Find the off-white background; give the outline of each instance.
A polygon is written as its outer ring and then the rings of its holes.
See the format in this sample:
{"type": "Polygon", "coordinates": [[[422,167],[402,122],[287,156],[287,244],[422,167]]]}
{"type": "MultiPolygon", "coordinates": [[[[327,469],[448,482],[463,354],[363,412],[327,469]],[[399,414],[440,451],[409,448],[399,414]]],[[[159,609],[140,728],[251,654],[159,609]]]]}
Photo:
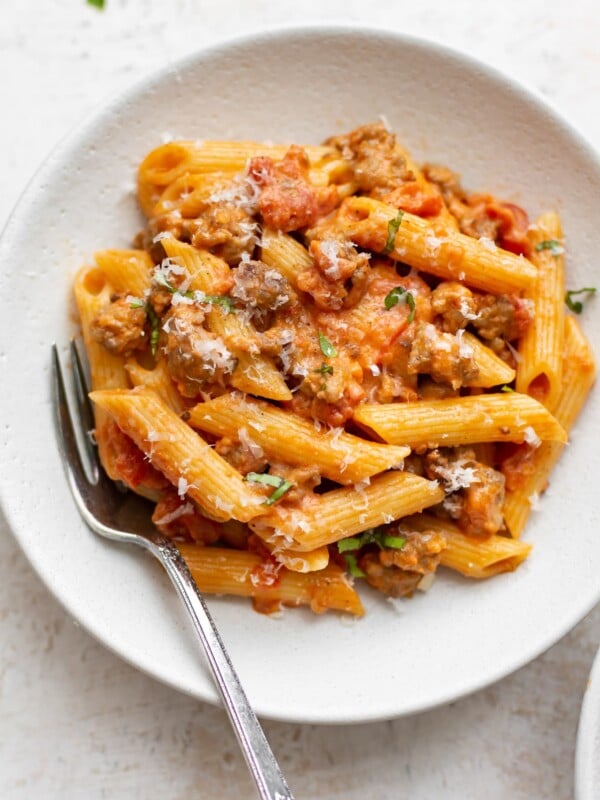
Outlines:
{"type": "MultiPolygon", "coordinates": [[[[457,0],[450,3],[338,0],[108,0],[106,11],[98,12],[81,0],[0,0],[0,151],[3,155],[0,201],[0,227],[29,177],[53,143],[106,97],[155,69],[208,43],[236,34],[269,26],[322,20],[355,21],[426,37],[466,51],[540,91],[600,149],[600,11],[595,0],[504,0],[502,4],[457,0]]],[[[139,798],[228,800],[255,796],[223,712],[188,699],[140,674],[103,649],[69,619],[36,578],[0,518],[0,797],[6,800],[135,800],[139,798]]],[[[595,611],[568,636],[537,661],[497,685],[453,705],[412,718],[348,728],[303,726],[266,722],[266,732],[298,799],[410,800],[564,800],[573,797],[573,754],[579,709],[593,655],[600,639],[600,608],[595,611]]]]}

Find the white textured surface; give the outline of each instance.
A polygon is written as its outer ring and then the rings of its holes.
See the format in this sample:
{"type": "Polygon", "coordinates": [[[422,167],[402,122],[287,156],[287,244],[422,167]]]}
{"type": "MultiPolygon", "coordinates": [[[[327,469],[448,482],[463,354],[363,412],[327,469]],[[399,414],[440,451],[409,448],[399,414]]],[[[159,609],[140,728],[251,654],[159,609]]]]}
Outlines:
{"type": "MultiPolygon", "coordinates": [[[[131,798],[159,795],[166,798],[253,796],[222,712],[191,701],[132,671],[75,628],[35,579],[8,535],[0,538],[0,615],[3,645],[0,660],[0,796],[10,798],[131,798]]],[[[564,641],[527,668],[493,688],[447,708],[406,720],[344,729],[267,724],[267,732],[299,797],[398,798],[481,798],[569,798],[572,794],[572,755],[579,704],[597,638],[600,616],[597,612],[564,641]]],[[[279,22],[360,17],[362,3],[305,3],[303,10],[269,2],[178,3],[107,0],[109,9],[101,15],[81,2],[43,3],[4,0],[0,28],[0,98],[4,112],[0,138],[8,157],[0,200],[0,220],[5,217],[24,182],[54,141],[109,92],[122,88],[149,70],[218,37],[279,22]],[[167,4],[174,18],[166,30],[167,4]]],[[[591,2],[562,7],[557,3],[504,4],[490,19],[482,6],[477,14],[466,1],[436,11],[434,2],[406,11],[398,3],[381,2],[369,8],[367,22],[430,37],[460,47],[545,92],[598,148],[600,144],[600,120],[596,119],[598,86],[597,12],[591,2]]]]}

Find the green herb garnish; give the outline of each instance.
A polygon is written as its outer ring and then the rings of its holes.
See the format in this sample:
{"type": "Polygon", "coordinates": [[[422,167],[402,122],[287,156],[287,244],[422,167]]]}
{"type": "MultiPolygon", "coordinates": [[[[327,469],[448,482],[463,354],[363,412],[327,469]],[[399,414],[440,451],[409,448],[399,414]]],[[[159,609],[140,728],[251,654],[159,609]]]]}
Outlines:
{"type": "Polygon", "coordinates": [[[146,307],[146,312],[150,322],[151,330],[150,342],[152,355],[155,356],[159,339],[160,331],[160,319],[151,305],[147,302],[146,307]]]}
{"type": "Polygon", "coordinates": [[[142,299],[138,298],[132,298],[130,301],[130,308],[133,309],[145,308],[145,303],[142,299]]]}
{"type": "Polygon", "coordinates": [[[87,0],[88,5],[92,6],[98,9],[99,10],[103,10],[105,6],[105,0],[87,0]]]}
{"type": "Polygon", "coordinates": [[[324,356],[328,358],[332,357],[337,356],[337,351],[335,347],[327,338],[323,333],[319,332],[318,335],[320,349],[324,356]]]}
{"type": "Polygon", "coordinates": [[[568,308],[576,314],[581,314],[583,310],[583,301],[575,301],[571,298],[576,295],[583,294],[594,295],[597,290],[593,287],[589,288],[583,288],[579,290],[575,290],[567,291],[565,297],[565,301],[568,308]]]}
{"type": "Polygon", "coordinates": [[[397,286],[388,293],[384,300],[386,310],[389,310],[395,306],[400,302],[405,303],[409,306],[410,312],[407,320],[410,325],[414,319],[416,308],[414,296],[402,286],[397,286]]]}
{"type": "Polygon", "coordinates": [[[334,367],[323,362],[320,368],[314,371],[322,375],[333,375],[334,373],[334,367]]]}
{"type": "Polygon", "coordinates": [[[535,250],[539,252],[542,251],[549,250],[554,257],[558,257],[564,253],[564,248],[561,243],[557,240],[545,240],[536,244],[535,250]]]}
{"type": "Polygon", "coordinates": [[[275,491],[264,501],[264,505],[272,505],[282,498],[294,485],[294,484],[281,477],[267,473],[260,473],[250,472],[245,476],[244,480],[268,486],[274,487],[275,491]]]}
{"type": "Polygon", "coordinates": [[[515,390],[511,387],[507,385],[502,385],[504,386],[500,387],[500,391],[506,393],[514,393],[515,390]]]}
{"type": "Polygon", "coordinates": [[[182,292],[171,284],[165,276],[160,272],[154,272],[154,282],[161,286],[172,294],[179,294],[184,297],[199,303],[208,303],[220,306],[227,309],[229,312],[233,311],[233,301],[230,297],[223,295],[209,295],[199,291],[189,291],[182,292]]]}
{"type": "Polygon", "coordinates": [[[375,544],[381,548],[400,549],[406,544],[406,538],[399,536],[387,535],[384,530],[376,528],[366,530],[358,536],[342,539],[337,542],[338,552],[343,553],[360,550],[361,548],[370,544],[375,544]]]}
{"type": "Polygon", "coordinates": [[[395,238],[402,221],[404,214],[404,212],[400,210],[397,216],[388,222],[388,235],[385,247],[383,252],[388,255],[394,250],[395,238]]]}
{"type": "Polygon", "coordinates": [[[344,557],[349,574],[353,577],[366,577],[365,573],[362,570],[358,565],[357,560],[355,555],[349,553],[345,553],[344,557]]]}
{"type": "Polygon", "coordinates": [[[222,295],[204,295],[201,299],[195,296],[195,293],[186,292],[185,295],[187,297],[191,295],[196,300],[201,303],[209,303],[223,307],[229,312],[233,312],[233,301],[230,297],[222,295]]]}

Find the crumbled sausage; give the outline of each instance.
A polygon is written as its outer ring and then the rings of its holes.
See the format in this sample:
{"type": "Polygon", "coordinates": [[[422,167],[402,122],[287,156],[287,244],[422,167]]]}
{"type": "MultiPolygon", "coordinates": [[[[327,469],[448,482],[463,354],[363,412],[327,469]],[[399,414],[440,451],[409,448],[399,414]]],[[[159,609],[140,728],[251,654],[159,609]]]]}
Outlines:
{"type": "Polygon", "coordinates": [[[215,451],[226,460],[241,473],[245,475],[249,472],[262,472],[266,467],[268,462],[261,448],[255,445],[249,440],[242,441],[238,438],[234,438],[226,436],[218,440],[215,445],[215,451]]]}
{"type": "Polygon", "coordinates": [[[186,243],[190,243],[198,248],[208,250],[233,266],[237,265],[245,254],[251,255],[257,243],[258,225],[244,208],[228,202],[212,202],[208,200],[200,204],[197,216],[192,218],[184,218],[179,210],[151,218],[148,224],[148,230],[140,235],[137,241],[155,256],[161,252],[160,243],[153,244],[153,240],[159,233],[170,233],[174,238],[186,243]]]}
{"type": "Polygon", "coordinates": [[[364,573],[367,583],[377,590],[392,598],[411,597],[423,578],[422,574],[418,572],[406,571],[393,566],[386,567],[382,564],[378,552],[366,552],[359,558],[358,565],[364,573]]]}
{"type": "Polygon", "coordinates": [[[135,350],[144,348],[147,342],[146,329],[146,312],[144,308],[132,305],[131,301],[124,297],[118,297],[102,308],[92,322],[90,328],[90,332],[93,338],[112,353],[125,356],[131,355],[135,350]]]}
{"type": "Polygon", "coordinates": [[[502,508],[505,496],[505,479],[502,473],[483,463],[476,461],[474,451],[470,448],[457,448],[433,449],[424,458],[425,471],[428,478],[442,481],[448,497],[442,504],[442,509],[455,519],[461,529],[468,535],[485,537],[497,533],[503,526],[502,508]]]}
{"type": "Polygon", "coordinates": [[[198,248],[207,249],[212,253],[232,265],[238,264],[244,255],[251,255],[257,242],[258,225],[245,210],[231,203],[208,203],[201,215],[194,220],[194,225],[191,231],[191,244],[198,248]]]}
{"type": "Polygon", "coordinates": [[[422,575],[435,571],[440,561],[440,554],[446,547],[447,543],[444,535],[434,531],[415,532],[400,524],[397,528],[397,532],[393,527],[390,531],[391,535],[402,537],[406,540],[402,548],[382,548],[378,554],[381,564],[385,567],[395,566],[400,569],[418,573],[422,575]]]}
{"type": "Polygon", "coordinates": [[[437,185],[448,208],[458,221],[461,232],[476,238],[484,237],[496,243],[504,249],[527,256],[531,252],[527,234],[529,222],[526,212],[515,204],[499,201],[490,194],[468,194],[461,185],[457,175],[445,167],[434,165],[425,165],[424,172],[429,181],[437,185]]]}
{"type": "Polygon", "coordinates": [[[376,589],[391,597],[411,596],[424,576],[435,571],[440,561],[440,555],[447,545],[446,538],[440,533],[433,531],[414,532],[400,524],[389,529],[389,534],[401,537],[406,540],[402,548],[386,548],[374,549],[370,548],[359,556],[358,564],[365,574],[367,582],[376,589]]]}
{"type": "Polygon", "coordinates": [[[477,318],[476,307],[476,301],[471,291],[459,282],[447,281],[439,284],[433,291],[431,297],[431,302],[433,313],[439,317],[442,330],[455,334],[458,330],[466,327],[477,318]]]}
{"type": "Polygon", "coordinates": [[[321,217],[332,211],[339,202],[337,186],[316,187],[311,184],[309,178],[309,161],[304,149],[293,145],[280,163],[275,163],[270,157],[256,157],[249,162],[248,173],[261,189],[258,205],[265,224],[270,228],[287,232],[297,230],[314,224],[321,217]]]}
{"type": "Polygon", "coordinates": [[[179,390],[186,397],[196,397],[207,384],[224,383],[225,377],[235,369],[235,359],[221,338],[204,328],[205,312],[196,305],[180,303],[172,306],[164,320],[163,329],[166,333],[165,349],[169,371],[179,390]]]}
{"type": "Polygon", "coordinates": [[[512,341],[519,338],[525,333],[533,318],[531,301],[514,295],[475,295],[476,307],[476,315],[471,323],[481,338],[490,341],[498,339],[506,341],[512,341]]]}
{"type": "Polygon", "coordinates": [[[412,171],[407,168],[406,161],[396,143],[396,136],[388,131],[382,122],[359,127],[348,134],[332,137],[325,143],[336,147],[349,163],[351,175],[359,191],[411,213],[423,216],[432,216],[438,214],[442,206],[442,198],[437,186],[418,180],[412,171]]]}
{"type": "Polygon", "coordinates": [[[325,240],[312,240],[309,250],[315,264],[299,273],[297,281],[299,288],[312,296],[317,306],[325,310],[335,310],[352,307],[358,303],[366,288],[369,271],[369,255],[358,252],[352,243],[342,240],[329,239],[325,240]]]}
{"type": "Polygon", "coordinates": [[[287,279],[279,272],[260,261],[247,260],[241,262],[233,275],[234,284],[230,293],[233,298],[241,303],[250,316],[253,322],[263,329],[270,313],[287,305],[293,297],[293,291],[287,279]]]}
{"type": "Polygon", "coordinates": [[[479,371],[472,349],[461,341],[458,337],[448,333],[441,332],[433,325],[429,323],[417,325],[408,360],[408,372],[414,374],[430,374],[434,381],[450,384],[453,388],[457,388],[476,377],[479,371]]]}
{"type": "Polygon", "coordinates": [[[405,158],[396,150],[396,137],[386,129],[382,122],[361,126],[347,134],[332,137],[326,141],[326,144],[336,147],[344,158],[350,162],[353,177],[359,190],[380,198],[411,177],[406,168],[405,158]]]}

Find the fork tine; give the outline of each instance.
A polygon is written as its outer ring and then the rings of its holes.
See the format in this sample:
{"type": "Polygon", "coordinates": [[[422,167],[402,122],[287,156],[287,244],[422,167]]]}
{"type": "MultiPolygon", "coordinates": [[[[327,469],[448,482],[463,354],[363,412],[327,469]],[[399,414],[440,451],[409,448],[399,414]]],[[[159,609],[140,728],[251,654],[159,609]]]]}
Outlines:
{"type": "Polygon", "coordinates": [[[75,431],[69,409],[65,384],[57,346],[53,343],[52,347],[53,365],[53,396],[55,415],[58,431],[58,440],[63,463],[72,488],[80,494],[88,482],[86,477],[79,450],[75,431]]]}
{"type": "Polygon", "coordinates": [[[89,387],[79,348],[73,338],[70,343],[70,349],[77,402],[77,408],[81,425],[83,443],[90,467],[92,482],[97,483],[100,469],[97,449],[91,437],[95,426],[93,407],[88,395],[89,387]]]}

